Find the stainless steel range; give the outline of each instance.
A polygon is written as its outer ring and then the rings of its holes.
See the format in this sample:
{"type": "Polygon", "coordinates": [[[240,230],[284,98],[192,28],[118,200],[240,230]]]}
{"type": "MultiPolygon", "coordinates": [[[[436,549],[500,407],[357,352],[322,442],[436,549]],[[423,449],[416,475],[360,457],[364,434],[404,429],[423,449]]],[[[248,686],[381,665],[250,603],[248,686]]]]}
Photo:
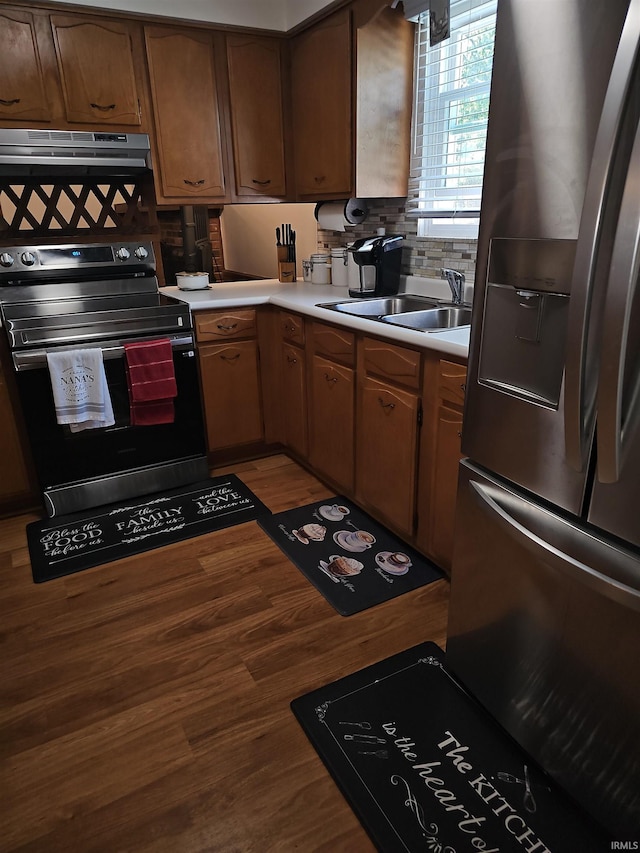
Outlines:
{"type": "Polygon", "coordinates": [[[0,315],[10,349],[33,458],[48,514],[53,516],[186,484],[208,477],[197,362],[191,314],[187,306],[168,299],[159,292],[152,244],[119,242],[115,243],[8,247],[0,253],[0,315]],[[76,432],[57,422],[46,353],[83,348],[101,349],[115,422],[113,426],[76,432]],[[125,360],[125,344],[162,339],[170,339],[178,394],[174,401],[174,422],[145,426],[132,426],[125,360]]]}

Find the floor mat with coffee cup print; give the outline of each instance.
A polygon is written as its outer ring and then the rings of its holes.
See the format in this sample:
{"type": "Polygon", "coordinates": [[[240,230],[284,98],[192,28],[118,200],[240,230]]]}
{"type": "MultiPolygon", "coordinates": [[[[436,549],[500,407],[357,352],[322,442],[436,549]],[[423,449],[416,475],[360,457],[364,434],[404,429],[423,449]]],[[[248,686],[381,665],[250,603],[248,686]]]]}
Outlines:
{"type": "Polygon", "coordinates": [[[442,573],[437,567],[344,497],[338,496],[258,519],[258,523],[310,582],[342,616],[349,616],[442,578],[442,573]]]}

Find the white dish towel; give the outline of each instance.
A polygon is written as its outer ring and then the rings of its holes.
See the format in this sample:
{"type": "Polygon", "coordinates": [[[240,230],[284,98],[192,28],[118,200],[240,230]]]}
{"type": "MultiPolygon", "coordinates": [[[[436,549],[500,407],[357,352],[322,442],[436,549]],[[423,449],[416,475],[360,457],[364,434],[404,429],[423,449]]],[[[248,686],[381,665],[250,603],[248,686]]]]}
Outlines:
{"type": "Polygon", "coordinates": [[[111,399],[105,373],[102,353],[101,349],[79,349],[46,354],[52,386],[57,422],[61,424],[68,424],[72,432],[110,426],[115,423],[111,399]]]}

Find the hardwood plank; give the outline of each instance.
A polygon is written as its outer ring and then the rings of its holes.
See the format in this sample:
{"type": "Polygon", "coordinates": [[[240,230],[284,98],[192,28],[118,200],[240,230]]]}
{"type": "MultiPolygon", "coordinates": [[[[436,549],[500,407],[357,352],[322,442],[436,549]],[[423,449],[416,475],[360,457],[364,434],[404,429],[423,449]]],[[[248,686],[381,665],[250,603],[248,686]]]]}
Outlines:
{"type": "MultiPolygon", "coordinates": [[[[443,580],[347,618],[338,615],[254,521],[39,585],[32,583],[24,527],[35,515],[0,520],[0,764],[2,852],[148,853],[212,851],[246,853],[311,851],[371,853],[373,846],[288,708],[292,698],[425,640],[445,642],[449,583],[443,580]]],[[[326,486],[285,456],[274,456],[217,470],[215,474],[233,471],[275,512],[333,495],[326,486]]]]}

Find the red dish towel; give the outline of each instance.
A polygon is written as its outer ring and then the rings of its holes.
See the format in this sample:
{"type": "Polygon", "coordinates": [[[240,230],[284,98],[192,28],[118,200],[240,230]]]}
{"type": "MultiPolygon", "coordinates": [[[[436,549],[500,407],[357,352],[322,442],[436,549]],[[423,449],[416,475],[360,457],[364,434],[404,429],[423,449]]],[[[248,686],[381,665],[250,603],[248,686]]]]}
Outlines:
{"type": "Polygon", "coordinates": [[[173,399],[177,394],[177,387],[174,370],[171,342],[167,339],[160,339],[149,342],[139,342],[124,345],[130,408],[131,425],[153,425],[174,422],[174,404],[173,399]]]}

